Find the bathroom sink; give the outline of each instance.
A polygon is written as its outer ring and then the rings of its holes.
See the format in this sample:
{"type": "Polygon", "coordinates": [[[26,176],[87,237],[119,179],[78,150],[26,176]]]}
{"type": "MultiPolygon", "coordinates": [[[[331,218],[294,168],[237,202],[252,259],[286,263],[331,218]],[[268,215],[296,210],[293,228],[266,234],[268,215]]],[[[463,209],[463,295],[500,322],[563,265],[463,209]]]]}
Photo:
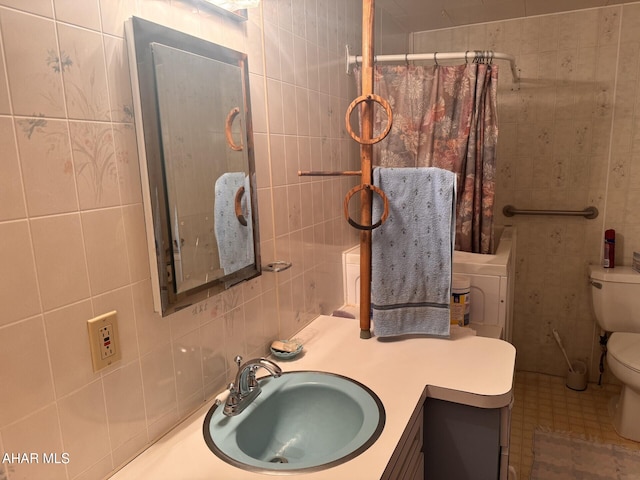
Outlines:
{"type": "Polygon", "coordinates": [[[290,473],[321,470],[348,461],[364,451],[375,442],[381,433],[385,422],[385,413],[383,405],[377,395],[367,387],[352,379],[331,373],[315,371],[296,371],[282,374],[279,378],[267,377],[259,380],[263,392],[240,414],[232,417],[224,416],[222,405],[214,405],[205,418],[203,432],[208,447],[222,460],[242,469],[267,473],[290,473]]]}

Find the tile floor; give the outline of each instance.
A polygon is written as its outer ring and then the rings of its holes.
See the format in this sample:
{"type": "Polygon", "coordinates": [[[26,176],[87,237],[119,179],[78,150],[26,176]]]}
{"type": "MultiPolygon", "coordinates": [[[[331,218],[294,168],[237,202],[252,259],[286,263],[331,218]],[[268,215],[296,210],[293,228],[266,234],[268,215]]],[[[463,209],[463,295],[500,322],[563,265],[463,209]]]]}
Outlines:
{"type": "Polygon", "coordinates": [[[614,385],[600,385],[589,383],[586,391],[578,392],[566,387],[564,378],[529,372],[516,372],[515,399],[512,411],[510,447],[510,465],[516,469],[518,480],[529,479],[533,458],[532,447],[534,430],[538,425],[554,431],[570,432],[585,438],[608,443],[613,443],[640,450],[640,443],[627,440],[617,435],[612,426],[608,408],[609,400],[619,392],[619,387],[614,385]]]}

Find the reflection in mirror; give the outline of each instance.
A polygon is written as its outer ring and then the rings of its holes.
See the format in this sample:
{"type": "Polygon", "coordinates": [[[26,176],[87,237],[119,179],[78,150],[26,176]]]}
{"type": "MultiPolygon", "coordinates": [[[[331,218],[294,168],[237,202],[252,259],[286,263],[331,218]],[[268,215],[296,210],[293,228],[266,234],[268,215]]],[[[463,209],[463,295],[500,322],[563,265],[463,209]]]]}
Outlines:
{"type": "Polygon", "coordinates": [[[253,150],[246,55],[134,17],[128,24],[128,35],[133,35],[132,82],[140,100],[136,113],[137,126],[144,132],[140,157],[147,160],[142,178],[148,177],[148,189],[145,193],[145,206],[153,265],[157,265],[157,287],[154,292],[157,310],[166,315],[260,273],[253,150]]]}

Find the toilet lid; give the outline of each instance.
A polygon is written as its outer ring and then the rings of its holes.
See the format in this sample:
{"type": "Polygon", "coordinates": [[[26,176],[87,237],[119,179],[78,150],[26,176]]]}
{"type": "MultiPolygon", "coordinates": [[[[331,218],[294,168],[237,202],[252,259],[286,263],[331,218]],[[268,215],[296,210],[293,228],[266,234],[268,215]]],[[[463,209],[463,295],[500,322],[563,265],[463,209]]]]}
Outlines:
{"type": "Polygon", "coordinates": [[[607,348],[608,354],[612,356],[620,363],[628,368],[640,373],[640,333],[630,333],[616,332],[612,334],[607,343],[607,348]]]}

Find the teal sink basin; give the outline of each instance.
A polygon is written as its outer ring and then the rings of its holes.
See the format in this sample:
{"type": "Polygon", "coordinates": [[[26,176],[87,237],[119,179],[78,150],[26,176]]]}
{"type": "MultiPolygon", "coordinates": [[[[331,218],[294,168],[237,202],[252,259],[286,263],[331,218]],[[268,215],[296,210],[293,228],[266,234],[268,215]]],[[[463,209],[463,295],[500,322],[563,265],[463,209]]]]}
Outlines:
{"type": "Polygon", "coordinates": [[[340,375],[315,371],[284,372],[280,378],[265,377],[259,381],[262,388],[260,395],[239,415],[230,418],[224,415],[222,406],[213,406],[206,416],[203,427],[204,438],[209,448],[224,461],[240,468],[267,473],[291,473],[320,470],[348,461],[364,451],[375,442],[381,433],[385,422],[385,413],[383,405],[377,395],[367,387],[356,381],[340,375]]]}

